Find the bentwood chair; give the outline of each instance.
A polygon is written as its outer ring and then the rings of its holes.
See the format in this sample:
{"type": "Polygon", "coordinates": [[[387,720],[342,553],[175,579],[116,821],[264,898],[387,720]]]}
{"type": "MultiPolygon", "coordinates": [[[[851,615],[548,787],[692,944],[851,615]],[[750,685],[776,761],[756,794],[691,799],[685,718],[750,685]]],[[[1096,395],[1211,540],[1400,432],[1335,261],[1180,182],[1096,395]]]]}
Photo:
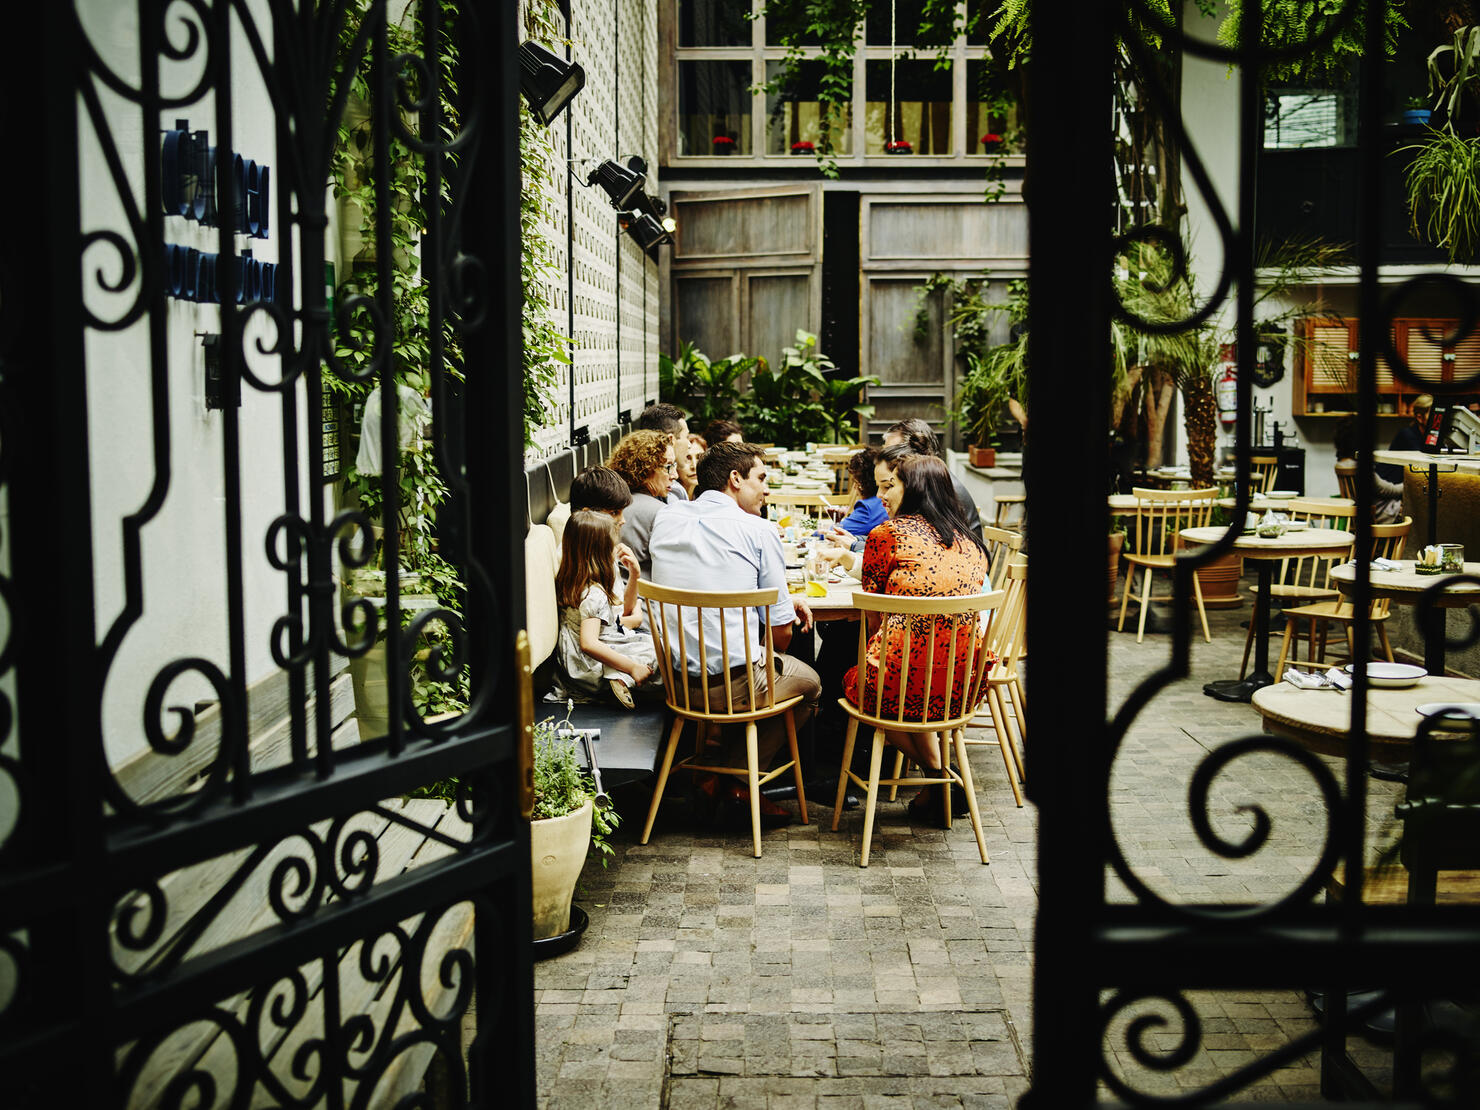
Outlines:
{"type": "MultiPolygon", "coordinates": [[[[983,699],[992,660],[987,649],[991,641],[993,615],[1005,597],[1002,591],[973,595],[941,597],[912,597],[853,592],[853,602],[864,618],[859,622],[858,675],[860,706],[841,698],[838,704],[849,717],[831,829],[837,830],[849,781],[866,791],[860,866],[868,866],[879,786],[939,786],[948,791],[952,783],[963,788],[982,863],[989,861],[963,732],[983,699]],[[943,769],[880,779],[886,731],[938,736],[943,769]],[[871,693],[865,684],[871,617],[883,622],[886,632],[879,676],[871,693]],[[867,780],[850,769],[859,725],[874,729],[867,780]],[[919,668],[923,670],[921,718],[907,718],[904,692],[910,690],[910,676],[919,668]],[[886,663],[896,658],[899,663],[898,696],[886,702],[884,695],[886,663]],[[950,649],[942,650],[936,634],[943,632],[950,649]],[[958,660],[958,643],[966,639],[965,658],[958,660]],[[916,643],[930,645],[914,659],[916,643]],[[939,712],[932,714],[936,697],[940,700],[939,712]]],[[[949,829],[951,805],[948,798],[944,808],[949,829]]]]}
{"type": "MultiPolygon", "coordinates": [[[[1298,629],[1305,631],[1308,646],[1306,665],[1324,664],[1328,626],[1334,624],[1341,626],[1347,638],[1349,659],[1353,654],[1352,627],[1357,617],[1352,602],[1338,596],[1336,600],[1327,600],[1285,609],[1285,633],[1275,675],[1283,675],[1286,661],[1298,662],[1298,629]]],[[[1372,525],[1372,558],[1400,559],[1413,519],[1405,516],[1400,522],[1372,525]]],[[[1381,647],[1388,662],[1395,662],[1395,656],[1387,634],[1386,623],[1390,615],[1390,599],[1374,599],[1370,604],[1369,617],[1377,631],[1381,647]]]]}
{"type": "Polygon", "coordinates": [[[778,587],[722,593],[677,589],[639,580],[638,593],[644,605],[648,626],[659,641],[658,660],[668,706],[675,716],[669,735],[640,843],[647,844],[672,769],[679,741],[687,723],[695,722],[695,753],[677,764],[680,769],[732,777],[743,781],[748,788],[755,858],[761,858],[760,787],[789,770],[794,772],[801,823],[809,822],[793,711],[801,696],[776,700],[773,631],[762,615],[780,598],[778,587]],[[704,738],[709,726],[744,725],[747,758],[744,766],[720,764],[705,756],[704,738]],[[758,721],[783,718],[791,759],[768,772],[758,766],[758,721]],[[728,663],[731,628],[725,616],[737,612],[744,642],[743,685],[728,663]],[[696,618],[698,630],[697,658],[692,657],[684,630],[686,612],[696,618]],[[718,612],[719,643],[707,643],[704,634],[706,613],[718,612]],[[765,691],[756,691],[756,663],[764,663],[765,691]],[[751,657],[755,642],[763,644],[763,660],[751,657]],[[690,675],[690,662],[697,664],[697,676],[690,675]],[[710,688],[724,686],[722,697],[710,688]],[[736,697],[737,684],[745,691],[736,697]]]}
{"type": "MultiPolygon", "coordinates": [[[[1271,578],[1269,601],[1279,599],[1282,603],[1307,604],[1338,599],[1340,595],[1329,579],[1330,568],[1350,558],[1350,550],[1329,554],[1312,555],[1282,559],[1271,578]]],[[[1350,504],[1313,498],[1293,498],[1283,504],[1291,521],[1309,528],[1330,528],[1350,531],[1354,510],[1350,504]]],[[[1256,622],[1250,619],[1240,669],[1240,679],[1247,669],[1256,622]]],[[[1257,594],[1260,588],[1257,584],[1250,588],[1257,594]]]]}
{"type": "MultiPolygon", "coordinates": [[[[1143,641],[1147,613],[1151,602],[1171,600],[1171,596],[1152,596],[1152,574],[1158,570],[1171,570],[1175,564],[1177,551],[1181,549],[1180,531],[1186,528],[1207,526],[1218,491],[1211,488],[1175,491],[1134,488],[1131,493],[1138,499],[1133,528],[1128,534],[1123,554],[1129,566],[1121,602],[1117,631],[1123,630],[1127,607],[1138,568],[1143,575],[1141,596],[1138,600],[1139,612],[1137,644],[1143,641]]],[[[1205,641],[1212,642],[1198,578],[1195,573],[1192,577],[1194,595],[1205,641]]]]}

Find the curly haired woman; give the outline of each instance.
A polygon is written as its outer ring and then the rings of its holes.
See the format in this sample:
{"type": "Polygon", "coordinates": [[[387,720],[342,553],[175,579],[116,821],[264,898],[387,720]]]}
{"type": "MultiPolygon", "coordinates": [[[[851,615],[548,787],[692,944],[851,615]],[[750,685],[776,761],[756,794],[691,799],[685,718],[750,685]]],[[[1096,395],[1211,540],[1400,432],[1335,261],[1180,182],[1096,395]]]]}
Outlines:
{"type": "Polygon", "coordinates": [[[646,430],[631,432],[618,442],[607,462],[608,466],[622,476],[634,496],[624,515],[619,539],[636,554],[642,574],[646,577],[651,575],[649,542],[653,520],[667,502],[670,485],[677,473],[673,437],[669,434],[646,430]]]}

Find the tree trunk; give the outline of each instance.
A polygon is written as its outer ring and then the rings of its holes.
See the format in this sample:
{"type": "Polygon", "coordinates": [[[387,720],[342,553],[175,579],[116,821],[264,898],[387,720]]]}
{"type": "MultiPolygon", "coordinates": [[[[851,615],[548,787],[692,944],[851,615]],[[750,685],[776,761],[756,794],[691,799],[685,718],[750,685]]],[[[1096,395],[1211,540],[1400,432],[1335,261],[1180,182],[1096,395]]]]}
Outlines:
{"type": "Polygon", "coordinates": [[[1163,442],[1166,422],[1176,390],[1174,381],[1171,375],[1159,367],[1147,367],[1145,399],[1147,423],[1146,466],[1148,470],[1160,467],[1163,463],[1163,442]]]}
{"type": "Polygon", "coordinates": [[[1192,482],[1193,488],[1208,488],[1214,485],[1214,463],[1217,429],[1217,413],[1211,376],[1205,372],[1197,372],[1185,381],[1182,389],[1184,400],[1184,428],[1186,433],[1192,482]]]}

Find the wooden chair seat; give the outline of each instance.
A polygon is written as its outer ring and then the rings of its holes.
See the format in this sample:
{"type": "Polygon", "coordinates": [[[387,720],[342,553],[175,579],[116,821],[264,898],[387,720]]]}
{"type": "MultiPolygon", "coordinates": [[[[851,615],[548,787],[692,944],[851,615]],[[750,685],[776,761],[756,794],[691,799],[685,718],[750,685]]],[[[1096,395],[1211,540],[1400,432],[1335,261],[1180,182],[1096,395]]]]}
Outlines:
{"type": "MultiPolygon", "coordinates": [[[[960,786],[966,794],[969,816],[983,865],[989,862],[963,731],[984,698],[992,628],[1004,591],[973,595],[940,597],[904,597],[855,592],[852,597],[863,618],[859,623],[858,692],[861,702],[865,700],[870,614],[888,626],[891,617],[933,616],[933,630],[925,642],[934,645],[936,631],[947,625],[951,646],[947,672],[942,680],[942,703],[940,716],[928,716],[932,705],[931,688],[935,680],[933,650],[924,686],[924,720],[904,719],[904,691],[909,689],[914,654],[907,649],[901,657],[897,703],[888,714],[883,700],[884,674],[877,677],[871,706],[856,705],[842,697],[838,703],[848,720],[831,828],[836,832],[844,809],[844,797],[849,781],[866,790],[860,866],[868,867],[879,786],[891,787],[891,794],[901,786],[942,787],[960,786]],[[899,774],[901,761],[896,760],[896,775],[881,779],[885,732],[939,735],[942,770],[910,775],[899,774]],[[859,724],[869,725],[873,731],[868,779],[853,772],[851,765],[859,724]],[[958,676],[955,644],[969,628],[968,655],[958,676]],[[983,614],[989,615],[986,630],[980,627],[983,614]]],[[[944,808],[949,829],[951,807],[948,798],[944,808]]]]}
{"type": "Polygon", "coordinates": [[[995,511],[993,526],[1002,529],[1017,529],[1021,527],[1022,521],[1022,513],[1013,518],[1013,510],[1019,507],[1025,508],[1026,494],[1001,494],[994,495],[995,511]]]}
{"type": "MultiPolygon", "coordinates": [[[[1286,599],[1304,599],[1315,600],[1335,598],[1340,596],[1339,590],[1330,588],[1306,586],[1283,586],[1278,591],[1271,589],[1271,597],[1286,599]]],[[[1258,595],[1261,591],[1256,583],[1250,587],[1252,593],[1258,595]]]]}
{"type": "Polygon", "coordinates": [[[688,722],[695,722],[695,754],[677,763],[680,769],[736,778],[747,784],[755,858],[761,858],[760,787],[789,770],[794,773],[801,823],[808,823],[804,784],[793,712],[801,696],[777,700],[772,630],[761,614],[780,599],[778,587],[721,593],[677,589],[639,580],[638,593],[644,604],[648,625],[658,643],[658,661],[668,705],[674,716],[640,842],[647,845],[673,765],[678,744],[688,722]],[[718,651],[728,667],[728,645],[723,631],[720,644],[706,644],[702,633],[706,611],[718,611],[720,629],[727,630],[726,611],[737,611],[744,645],[745,705],[737,709],[731,679],[723,706],[713,704],[709,691],[720,675],[710,675],[709,652],[718,651]],[[748,760],[743,767],[707,759],[704,737],[711,726],[744,725],[748,760]],[[759,767],[757,722],[779,716],[784,721],[791,759],[766,772],[759,767]],[[692,608],[700,630],[697,681],[690,676],[683,610],[692,608]],[[758,641],[763,647],[764,673],[769,676],[763,697],[757,695],[752,645],[758,641]],[[757,625],[753,641],[751,620],[757,625]]]}
{"type": "MultiPolygon", "coordinates": [[[[1363,892],[1363,905],[1387,905],[1406,904],[1408,900],[1409,874],[1406,869],[1398,867],[1364,869],[1363,892]]],[[[1480,871],[1470,870],[1440,871],[1438,875],[1435,903],[1439,905],[1467,905],[1480,904],[1480,871]]],[[[1329,900],[1341,901],[1346,898],[1345,866],[1339,864],[1323,885],[1329,900]]]]}

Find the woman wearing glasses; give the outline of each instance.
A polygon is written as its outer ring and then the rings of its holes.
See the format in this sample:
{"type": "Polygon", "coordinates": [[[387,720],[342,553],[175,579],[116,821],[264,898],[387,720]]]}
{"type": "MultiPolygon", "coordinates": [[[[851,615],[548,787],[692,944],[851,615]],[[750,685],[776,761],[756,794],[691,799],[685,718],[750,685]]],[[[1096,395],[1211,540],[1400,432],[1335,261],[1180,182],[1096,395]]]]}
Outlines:
{"type": "Polygon", "coordinates": [[[678,475],[673,435],[641,429],[631,433],[618,442],[607,462],[626,482],[633,495],[632,503],[625,511],[619,539],[636,555],[643,577],[649,577],[651,573],[649,542],[653,520],[667,502],[670,485],[678,475]]]}

